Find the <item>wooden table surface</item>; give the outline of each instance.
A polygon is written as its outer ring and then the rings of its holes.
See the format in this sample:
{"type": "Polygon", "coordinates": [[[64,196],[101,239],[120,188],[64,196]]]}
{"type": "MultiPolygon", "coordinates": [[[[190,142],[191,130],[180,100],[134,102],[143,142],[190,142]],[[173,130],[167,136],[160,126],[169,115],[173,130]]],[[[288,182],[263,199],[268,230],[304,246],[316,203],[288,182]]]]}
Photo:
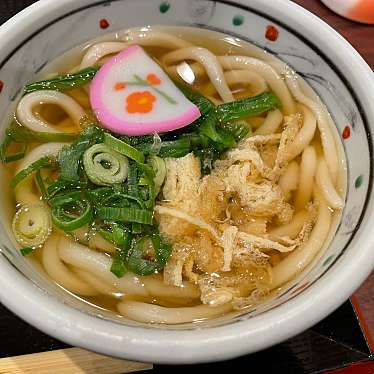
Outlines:
{"type": "MultiPolygon", "coordinates": [[[[371,67],[374,71],[374,25],[365,25],[350,21],[344,18],[339,16],[326,7],[319,0],[292,0],[307,9],[321,18],[346,38],[361,55],[371,67]]],[[[353,303],[357,305],[365,320],[367,326],[362,326],[368,329],[372,339],[372,344],[374,344],[374,271],[359,289],[352,298],[353,303]]],[[[374,95],[373,102],[374,104],[374,95]]]]}

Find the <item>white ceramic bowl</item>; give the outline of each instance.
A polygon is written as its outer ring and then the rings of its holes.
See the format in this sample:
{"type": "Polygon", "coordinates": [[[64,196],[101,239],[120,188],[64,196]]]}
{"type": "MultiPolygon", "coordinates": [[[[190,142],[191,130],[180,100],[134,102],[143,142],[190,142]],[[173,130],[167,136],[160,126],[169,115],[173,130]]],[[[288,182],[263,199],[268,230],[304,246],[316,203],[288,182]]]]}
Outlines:
{"type": "Polygon", "coordinates": [[[0,99],[0,116],[4,116],[19,91],[46,63],[72,47],[107,32],[135,26],[156,24],[171,25],[198,26],[220,31],[257,43],[288,63],[305,78],[320,95],[334,118],[346,152],[348,171],[347,199],[341,223],[328,249],[315,260],[311,269],[297,278],[281,295],[251,312],[238,317],[209,321],[199,325],[169,326],[147,326],[117,318],[84,303],[62,291],[34,270],[15,250],[11,240],[6,215],[9,201],[1,201],[2,224],[0,228],[0,301],[22,318],[46,333],[71,344],[118,357],[158,363],[192,363],[222,360],[260,350],[290,337],[313,325],[343,303],[368,275],[374,266],[374,233],[372,227],[374,220],[372,189],[372,134],[374,127],[374,80],[373,73],[356,51],[338,34],[326,24],[302,8],[287,0],[264,1],[260,0],[215,1],[205,0],[172,0],[166,1],[130,0],[95,1],[91,0],[42,0],[17,15],[0,28],[0,80],[4,81],[0,99]],[[268,26],[275,26],[280,33],[276,41],[267,33],[268,26]]]}

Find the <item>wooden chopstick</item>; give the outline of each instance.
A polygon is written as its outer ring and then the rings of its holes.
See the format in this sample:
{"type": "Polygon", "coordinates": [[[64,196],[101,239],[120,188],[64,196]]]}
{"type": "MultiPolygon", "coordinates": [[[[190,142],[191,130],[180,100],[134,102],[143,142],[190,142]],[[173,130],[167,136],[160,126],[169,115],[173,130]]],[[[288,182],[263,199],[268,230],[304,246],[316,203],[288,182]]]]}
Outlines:
{"type": "Polygon", "coordinates": [[[120,374],[152,369],[154,365],[144,363],[122,360],[104,356],[81,349],[77,348],[70,348],[58,350],[31,354],[0,359],[0,374],[23,374],[27,373],[31,374],[35,373],[40,374],[88,374],[92,373],[97,374],[120,374]]]}

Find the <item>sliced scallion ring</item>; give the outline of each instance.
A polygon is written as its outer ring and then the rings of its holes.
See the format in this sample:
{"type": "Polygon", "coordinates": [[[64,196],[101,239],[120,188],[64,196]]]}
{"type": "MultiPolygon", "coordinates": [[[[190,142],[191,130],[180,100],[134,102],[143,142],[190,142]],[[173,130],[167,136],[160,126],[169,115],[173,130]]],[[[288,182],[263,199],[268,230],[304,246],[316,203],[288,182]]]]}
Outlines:
{"type": "Polygon", "coordinates": [[[7,151],[10,146],[13,142],[13,140],[11,136],[7,133],[3,142],[0,147],[0,158],[3,163],[8,163],[20,160],[21,159],[25,156],[27,150],[27,146],[26,144],[22,144],[22,148],[16,152],[8,155],[7,151]]]}
{"type": "Polygon", "coordinates": [[[18,173],[15,175],[11,181],[11,188],[15,188],[20,182],[31,174],[39,170],[43,167],[47,166],[51,162],[50,157],[46,156],[45,156],[32,163],[24,169],[23,169],[18,173]]]}
{"type": "Polygon", "coordinates": [[[26,205],[20,208],[16,213],[13,220],[12,225],[13,232],[18,243],[25,247],[37,247],[43,244],[51,233],[52,226],[51,221],[51,215],[49,210],[44,204],[36,204],[28,206],[26,205]]]}
{"type": "Polygon", "coordinates": [[[94,184],[102,186],[107,186],[124,182],[126,180],[128,172],[128,161],[126,157],[105,145],[106,144],[96,144],[86,150],[83,156],[83,163],[87,176],[94,184]]]}
{"type": "Polygon", "coordinates": [[[93,210],[90,203],[86,200],[79,197],[74,191],[73,193],[69,193],[64,196],[59,196],[50,201],[52,206],[52,221],[55,226],[66,232],[70,232],[75,230],[93,221],[93,210]]]}

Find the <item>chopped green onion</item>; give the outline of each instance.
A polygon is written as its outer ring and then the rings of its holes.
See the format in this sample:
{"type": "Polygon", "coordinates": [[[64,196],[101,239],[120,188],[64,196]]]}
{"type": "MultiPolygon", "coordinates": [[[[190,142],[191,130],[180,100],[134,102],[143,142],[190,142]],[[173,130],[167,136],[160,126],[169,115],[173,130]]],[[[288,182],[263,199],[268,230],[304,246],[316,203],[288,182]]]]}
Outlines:
{"type": "Polygon", "coordinates": [[[104,207],[99,206],[101,207],[97,207],[97,217],[106,220],[116,221],[135,222],[143,224],[152,224],[153,212],[147,210],[134,208],[130,207],[126,208],[104,207]]]}
{"type": "Polygon", "coordinates": [[[76,191],[71,193],[53,198],[50,202],[52,209],[52,221],[55,226],[66,232],[71,232],[93,221],[93,210],[90,203],[86,199],[81,199],[76,191]]]}
{"type": "Polygon", "coordinates": [[[147,186],[148,182],[146,178],[142,177],[140,177],[139,180],[139,186],[147,186]]]}
{"type": "Polygon", "coordinates": [[[43,198],[43,199],[47,200],[48,198],[48,193],[46,189],[40,173],[40,170],[38,170],[35,175],[35,180],[39,188],[41,194],[43,198]]]}
{"type": "MultiPolygon", "coordinates": [[[[137,163],[136,164],[132,163],[132,169],[136,168],[136,177],[132,176],[128,183],[129,191],[132,191],[134,195],[139,197],[145,200],[145,205],[148,209],[152,209],[154,205],[154,201],[156,197],[154,180],[155,174],[153,169],[149,165],[145,164],[137,163]]],[[[131,171],[132,175],[135,171],[133,170],[131,171]]]]}
{"type": "Polygon", "coordinates": [[[32,247],[24,247],[20,249],[20,253],[21,251],[22,256],[26,256],[33,252],[34,248],[32,247]]]}
{"type": "Polygon", "coordinates": [[[78,72],[77,73],[57,76],[51,79],[36,82],[26,85],[24,89],[25,95],[34,91],[47,90],[64,91],[83,86],[93,79],[99,68],[100,67],[89,67],[78,72]]]}
{"type": "Polygon", "coordinates": [[[183,133],[182,138],[185,138],[189,139],[191,146],[192,149],[202,149],[206,148],[210,146],[210,139],[208,138],[204,135],[198,132],[194,132],[190,133],[184,134],[183,133]]]}
{"type": "Polygon", "coordinates": [[[112,261],[112,264],[110,270],[117,278],[122,278],[128,271],[128,270],[123,259],[122,258],[121,251],[118,251],[118,249],[112,261]]]}
{"type": "Polygon", "coordinates": [[[78,134],[70,133],[57,133],[39,132],[33,131],[19,124],[14,120],[8,128],[7,133],[14,142],[21,143],[36,143],[59,142],[70,142],[75,140],[78,136],[78,134]]]}
{"type": "Polygon", "coordinates": [[[104,143],[110,148],[128,157],[129,158],[134,160],[139,163],[144,163],[145,159],[144,154],[135,148],[121,140],[107,133],[105,133],[104,138],[104,143]]]}
{"type": "Polygon", "coordinates": [[[143,230],[143,225],[139,223],[133,222],[131,226],[131,232],[134,234],[141,234],[143,230]]]}
{"type": "Polygon", "coordinates": [[[104,144],[96,144],[86,150],[83,156],[83,164],[86,173],[91,182],[97,185],[106,186],[118,183],[122,183],[126,180],[128,171],[128,161],[126,157],[110,148],[104,144]]]}
{"type": "Polygon", "coordinates": [[[81,191],[73,191],[64,194],[58,195],[49,200],[50,205],[53,206],[58,206],[72,203],[76,201],[81,200],[82,195],[81,191]]]}
{"type": "Polygon", "coordinates": [[[129,162],[128,173],[127,183],[128,185],[128,194],[136,198],[140,198],[139,188],[138,183],[138,170],[135,163],[132,161],[129,162]]]}
{"type": "Polygon", "coordinates": [[[155,204],[155,199],[157,195],[155,189],[155,184],[153,178],[149,178],[148,176],[144,176],[143,179],[144,186],[147,187],[147,191],[144,191],[145,195],[143,200],[147,200],[145,202],[145,206],[149,209],[153,209],[153,208],[155,204]]]}
{"type": "Polygon", "coordinates": [[[156,272],[162,268],[158,263],[159,262],[147,260],[143,258],[144,250],[145,245],[149,242],[150,238],[148,237],[143,237],[137,240],[136,240],[129,252],[129,256],[128,260],[127,265],[132,272],[136,274],[145,276],[146,275],[150,275],[156,272]]]}
{"type": "Polygon", "coordinates": [[[145,175],[152,179],[155,177],[155,173],[151,166],[146,164],[138,163],[136,165],[139,170],[140,171],[145,175]]]}
{"type": "Polygon", "coordinates": [[[165,161],[161,158],[157,156],[151,156],[148,160],[148,162],[151,166],[155,174],[155,176],[153,180],[154,181],[155,197],[159,194],[161,187],[164,182],[166,175],[166,166],[165,161]]]}
{"type": "Polygon", "coordinates": [[[154,147],[154,136],[149,135],[137,136],[129,136],[123,135],[119,138],[129,145],[141,150],[142,147],[146,145],[149,149],[153,149],[154,147]]]}
{"type": "Polygon", "coordinates": [[[91,202],[95,203],[100,204],[102,200],[108,197],[113,195],[114,191],[113,192],[113,188],[109,187],[102,187],[100,188],[89,190],[86,191],[86,196],[91,202]]]}
{"type": "Polygon", "coordinates": [[[110,269],[113,274],[120,278],[128,271],[125,263],[127,254],[129,249],[130,249],[133,238],[133,235],[125,230],[117,224],[112,225],[112,231],[110,232],[101,230],[100,234],[107,240],[115,244],[118,248],[110,269]]]}
{"type": "Polygon", "coordinates": [[[32,205],[23,205],[16,213],[13,220],[12,225],[13,232],[18,243],[24,246],[31,247],[36,247],[44,244],[51,232],[51,217],[50,210],[42,204],[36,204],[32,205]]]}
{"type": "Polygon", "coordinates": [[[222,104],[218,106],[215,110],[215,112],[220,122],[225,123],[249,117],[258,115],[280,106],[280,101],[277,96],[270,92],[265,92],[253,97],[245,98],[241,100],[231,102],[222,104]]]}
{"type": "Polygon", "coordinates": [[[70,145],[65,147],[60,151],[59,155],[58,160],[60,167],[60,179],[64,181],[73,182],[78,182],[80,178],[79,175],[79,171],[81,163],[81,159],[85,151],[93,145],[102,141],[103,134],[103,130],[99,128],[93,126],[86,128],[75,142],[70,145]]]}
{"type": "Polygon", "coordinates": [[[179,139],[171,141],[162,141],[160,151],[158,155],[163,158],[170,157],[176,158],[185,156],[185,155],[189,153],[191,148],[191,143],[189,139],[190,138],[184,138],[184,137],[179,139]]]}
{"type": "Polygon", "coordinates": [[[156,262],[143,259],[144,258],[131,257],[128,262],[128,266],[130,270],[134,273],[139,275],[144,276],[150,275],[156,273],[160,270],[161,270],[160,266],[156,262]]]}
{"type": "Polygon", "coordinates": [[[132,238],[132,234],[120,225],[117,223],[111,223],[110,225],[109,223],[110,230],[100,230],[99,232],[102,237],[108,241],[112,242],[115,245],[119,247],[125,247],[129,248],[131,243],[132,238]]]}
{"type": "Polygon", "coordinates": [[[27,145],[23,145],[23,147],[21,151],[8,156],[5,156],[4,161],[4,163],[9,163],[17,161],[23,158],[24,158],[25,155],[27,150],[27,145]]]}
{"type": "Polygon", "coordinates": [[[17,161],[23,158],[24,158],[25,155],[27,150],[27,145],[25,144],[23,144],[22,149],[18,152],[14,153],[10,155],[5,155],[3,159],[4,164],[5,163],[9,163],[17,161]]]}
{"type": "Polygon", "coordinates": [[[105,206],[125,207],[132,206],[130,202],[135,202],[141,208],[145,208],[145,204],[144,201],[140,200],[140,199],[130,195],[121,193],[113,193],[113,194],[107,197],[101,201],[101,204],[105,206]]]}
{"type": "Polygon", "coordinates": [[[136,274],[141,275],[149,275],[159,271],[164,267],[170,255],[172,250],[171,246],[162,239],[159,234],[154,234],[149,236],[145,236],[139,239],[133,241],[133,244],[129,252],[127,265],[130,270],[136,274]],[[145,245],[151,241],[155,255],[155,261],[151,261],[143,258],[145,245]]]}
{"type": "Polygon", "coordinates": [[[223,149],[230,148],[235,145],[235,140],[233,136],[229,133],[222,129],[217,128],[217,124],[218,122],[216,116],[210,113],[200,127],[199,132],[209,138],[223,149]]]}
{"type": "Polygon", "coordinates": [[[72,187],[75,188],[79,186],[79,183],[72,184],[62,180],[58,179],[56,180],[51,182],[47,188],[47,192],[49,196],[53,196],[57,194],[57,193],[70,188],[72,187]]]}
{"type": "Polygon", "coordinates": [[[14,176],[10,183],[12,188],[14,188],[24,179],[33,173],[50,164],[52,162],[51,161],[50,157],[46,156],[45,156],[32,163],[24,169],[22,170],[14,176]]]}
{"type": "Polygon", "coordinates": [[[8,155],[7,156],[7,151],[10,145],[12,144],[13,140],[11,136],[10,136],[7,132],[3,142],[0,147],[0,158],[3,163],[8,163],[20,160],[24,157],[27,150],[27,145],[23,143],[21,150],[15,153],[8,155]]]}
{"type": "Polygon", "coordinates": [[[151,236],[151,239],[155,253],[157,261],[162,267],[166,265],[166,263],[172,252],[172,246],[164,240],[165,239],[159,235],[161,234],[156,233],[151,236]]]}

